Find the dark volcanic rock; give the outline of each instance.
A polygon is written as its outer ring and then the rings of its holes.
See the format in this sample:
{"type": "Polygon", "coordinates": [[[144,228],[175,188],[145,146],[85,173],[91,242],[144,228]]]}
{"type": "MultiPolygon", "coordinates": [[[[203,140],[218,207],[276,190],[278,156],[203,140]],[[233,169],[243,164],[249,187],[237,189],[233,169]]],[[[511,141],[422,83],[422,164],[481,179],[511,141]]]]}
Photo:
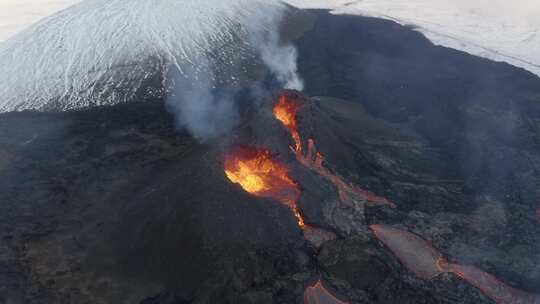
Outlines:
{"type": "Polygon", "coordinates": [[[390,21],[356,16],[337,16],[314,10],[315,26],[298,41],[300,70],[306,81],[306,92],[310,95],[333,96],[314,99],[318,106],[313,112],[317,117],[312,124],[307,121],[309,135],[315,138],[330,167],[341,175],[378,194],[388,197],[399,206],[397,211],[368,208],[368,222],[396,223],[430,240],[452,260],[479,266],[520,288],[540,293],[540,255],[540,226],[533,215],[539,201],[540,143],[540,78],[530,73],[503,63],[497,63],[443,47],[435,46],[420,34],[390,21]],[[354,105],[338,101],[336,97],[359,103],[354,105]]]}

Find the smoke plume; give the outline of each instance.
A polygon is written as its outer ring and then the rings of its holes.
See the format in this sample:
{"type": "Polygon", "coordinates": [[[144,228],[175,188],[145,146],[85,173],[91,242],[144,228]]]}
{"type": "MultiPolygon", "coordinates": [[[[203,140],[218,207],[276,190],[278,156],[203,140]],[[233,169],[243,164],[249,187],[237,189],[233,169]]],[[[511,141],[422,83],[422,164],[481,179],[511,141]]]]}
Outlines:
{"type": "Polygon", "coordinates": [[[140,100],[142,95],[153,97],[166,97],[167,108],[175,115],[178,125],[187,129],[197,138],[204,141],[224,134],[234,126],[238,117],[235,100],[235,92],[248,86],[261,87],[250,74],[253,61],[263,62],[267,69],[284,87],[302,89],[302,82],[297,73],[295,48],[280,41],[279,33],[280,23],[287,8],[279,0],[91,0],[87,0],[47,18],[8,40],[0,44],[0,65],[4,69],[0,76],[0,112],[30,110],[59,111],[122,103],[140,100]],[[157,87],[149,89],[149,82],[157,87]]]}
{"type": "MultiPolygon", "coordinates": [[[[184,68],[183,73],[179,73],[181,68],[172,66],[172,72],[169,72],[169,95],[167,101],[168,107],[176,116],[178,125],[187,128],[198,140],[205,141],[225,134],[231,130],[238,120],[237,104],[235,98],[236,88],[246,84],[239,84],[241,78],[246,78],[249,73],[245,70],[238,71],[237,66],[249,65],[251,60],[261,61],[283,88],[302,90],[303,84],[297,70],[297,52],[295,46],[281,43],[279,35],[281,22],[284,16],[284,6],[277,6],[269,10],[248,16],[236,27],[241,31],[234,33],[232,48],[221,49],[225,54],[216,58],[227,58],[228,62],[223,70],[223,63],[210,62],[204,57],[197,60],[197,69],[189,68],[184,68]],[[228,88],[224,93],[220,86],[228,88]],[[235,47],[241,44],[245,49],[235,47]]],[[[261,83],[247,83],[255,93],[263,87],[261,83]]]]}

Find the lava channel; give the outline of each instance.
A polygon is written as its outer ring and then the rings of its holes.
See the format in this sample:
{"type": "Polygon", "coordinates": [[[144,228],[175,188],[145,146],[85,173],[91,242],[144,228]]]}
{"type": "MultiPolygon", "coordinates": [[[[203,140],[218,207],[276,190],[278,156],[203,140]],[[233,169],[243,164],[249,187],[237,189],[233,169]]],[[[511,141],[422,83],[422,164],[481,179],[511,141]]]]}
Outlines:
{"type": "Polygon", "coordinates": [[[302,140],[298,130],[297,115],[298,110],[302,105],[301,101],[291,98],[285,95],[281,95],[278,100],[274,105],[273,110],[274,117],[289,131],[294,141],[294,146],[290,148],[294,153],[298,162],[331,182],[338,190],[341,202],[350,206],[354,205],[353,197],[357,197],[366,199],[368,203],[388,205],[393,208],[395,208],[394,204],[386,199],[378,196],[371,192],[360,188],[347,182],[323,166],[324,158],[322,154],[318,152],[313,139],[308,139],[308,150],[304,151],[302,140]]]}
{"type": "Polygon", "coordinates": [[[392,252],[405,266],[408,269],[420,278],[428,280],[446,271],[446,262],[441,254],[426,241],[415,235],[409,232],[402,230],[382,225],[370,225],[370,228],[381,242],[392,251],[392,252]]]}
{"type": "Polygon", "coordinates": [[[308,286],[304,292],[304,304],[347,304],[348,302],[341,301],[331,294],[322,284],[320,280],[312,286],[308,286]]]}
{"type": "Polygon", "coordinates": [[[278,201],[290,208],[297,219],[298,226],[303,229],[305,226],[304,220],[297,207],[297,201],[300,195],[300,191],[294,181],[289,177],[288,168],[276,160],[268,150],[246,147],[239,147],[227,154],[224,161],[225,174],[231,182],[239,184],[245,191],[256,196],[260,197],[273,199],[278,201]]]}

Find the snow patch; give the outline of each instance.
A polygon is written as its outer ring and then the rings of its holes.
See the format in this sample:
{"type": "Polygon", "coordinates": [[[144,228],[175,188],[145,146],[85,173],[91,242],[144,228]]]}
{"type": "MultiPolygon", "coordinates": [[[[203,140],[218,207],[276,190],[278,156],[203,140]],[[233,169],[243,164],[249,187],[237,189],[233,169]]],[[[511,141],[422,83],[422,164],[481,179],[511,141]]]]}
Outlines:
{"type": "Polygon", "coordinates": [[[413,25],[429,39],[436,44],[464,51],[474,55],[498,61],[502,61],[528,70],[540,76],[540,3],[536,0],[517,0],[513,1],[501,0],[366,0],[359,1],[329,0],[286,0],[293,5],[302,8],[323,8],[332,10],[332,14],[354,14],[389,19],[404,25],[413,25]]]}

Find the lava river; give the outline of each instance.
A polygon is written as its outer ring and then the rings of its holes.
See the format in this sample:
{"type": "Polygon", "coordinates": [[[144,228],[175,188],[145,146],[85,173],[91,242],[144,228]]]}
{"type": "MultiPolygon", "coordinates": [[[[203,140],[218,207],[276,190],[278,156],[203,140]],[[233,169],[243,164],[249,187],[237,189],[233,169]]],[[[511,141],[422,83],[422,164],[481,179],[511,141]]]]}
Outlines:
{"type": "MultiPolygon", "coordinates": [[[[453,273],[479,290],[499,304],[540,304],[540,297],[514,288],[502,282],[493,276],[473,266],[466,266],[449,263],[442,254],[428,242],[409,232],[383,225],[371,225],[370,227],[376,237],[400,260],[403,265],[421,279],[429,280],[443,273],[453,273]]],[[[297,205],[301,193],[296,183],[290,178],[288,168],[274,158],[269,150],[247,147],[239,147],[227,154],[224,161],[225,173],[230,181],[238,184],[247,192],[255,196],[277,200],[291,209],[307,239],[314,235],[325,240],[324,230],[306,225],[297,205]]],[[[283,94],[273,106],[273,115],[289,132],[294,142],[291,149],[299,163],[332,183],[338,190],[340,201],[347,205],[355,205],[356,198],[373,204],[382,204],[395,207],[394,203],[347,182],[323,166],[324,158],[317,150],[313,139],[308,139],[306,149],[298,129],[297,112],[303,105],[302,101],[283,94]]],[[[332,295],[320,281],[304,290],[304,304],[338,303],[344,303],[332,295]]]]}
{"type": "Polygon", "coordinates": [[[225,173],[229,180],[240,185],[245,191],[259,197],[273,199],[278,201],[290,208],[297,219],[298,226],[303,229],[305,227],[304,220],[299,211],[296,203],[300,195],[300,191],[294,181],[289,177],[288,170],[285,166],[274,158],[269,150],[246,147],[238,147],[226,155],[224,161],[225,173]]]}
{"type": "MultiPolygon", "coordinates": [[[[370,227],[374,234],[402,263],[408,269],[421,279],[428,280],[446,272],[452,273],[477,288],[490,298],[500,304],[540,304],[539,296],[518,290],[502,282],[493,276],[475,267],[448,263],[441,253],[428,242],[413,234],[406,231],[382,225],[371,225],[370,227]]],[[[324,156],[316,150],[314,139],[307,139],[307,149],[305,149],[298,127],[297,112],[304,104],[300,101],[283,93],[274,105],[273,112],[274,116],[290,133],[295,145],[290,148],[294,153],[298,162],[331,182],[337,189],[342,203],[349,205],[354,205],[354,198],[361,198],[372,204],[383,204],[395,208],[394,204],[386,199],[349,183],[323,166],[324,156]]],[[[332,295],[319,283],[306,289],[304,299],[305,304],[332,303],[343,303],[332,295]]]]}
{"type": "Polygon", "coordinates": [[[313,285],[307,287],[304,293],[304,303],[307,304],[348,304],[348,302],[344,302],[338,299],[329,292],[322,284],[320,280],[313,285]]]}
{"type": "Polygon", "coordinates": [[[361,198],[367,200],[367,203],[388,205],[394,209],[395,205],[384,197],[380,197],[369,191],[360,188],[347,182],[323,166],[324,158],[322,154],[316,150],[314,139],[308,139],[308,149],[304,150],[302,139],[298,130],[298,125],[296,116],[299,109],[303,105],[301,101],[287,96],[288,95],[282,94],[274,105],[273,110],[274,117],[283,124],[284,127],[289,131],[294,142],[292,149],[296,157],[297,161],[303,165],[329,181],[337,188],[341,202],[350,206],[354,204],[353,198],[361,198]]]}

